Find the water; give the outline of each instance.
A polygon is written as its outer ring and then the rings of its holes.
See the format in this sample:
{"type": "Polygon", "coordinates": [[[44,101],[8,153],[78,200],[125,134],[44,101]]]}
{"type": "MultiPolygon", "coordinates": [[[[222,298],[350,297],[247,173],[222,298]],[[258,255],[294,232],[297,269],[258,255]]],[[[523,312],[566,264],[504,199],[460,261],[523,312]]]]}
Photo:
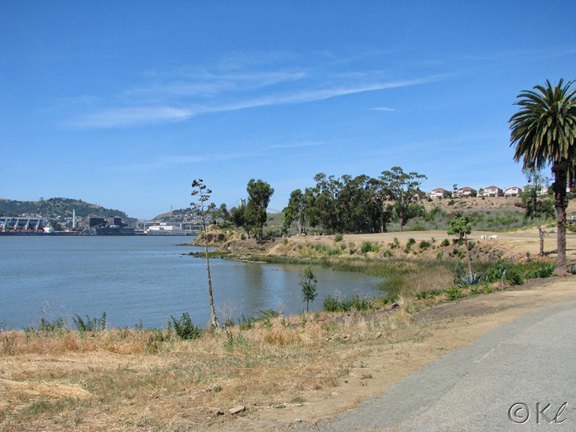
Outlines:
{"type": "MultiPolygon", "coordinates": [[[[22,328],[37,324],[42,317],[51,320],[61,317],[68,320],[75,315],[99,317],[106,311],[109,324],[116,327],[133,326],[141,323],[146,327],[162,328],[172,316],[179,317],[185,312],[189,313],[194,323],[204,326],[209,322],[209,306],[205,260],[182,255],[191,251],[201,251],[201,248],[176,246],[191,239],[182,237],[12,237],[2,236],[0,240],[0,325],[5,328],[22,328]]],[[[249,263],[210,259],[216,311],[220,321],[253,315],[264,309],[281,309],[288,314],[298,313],[305,309],[299,284],[302,266],[249,263]]],[[[311,310],[321,309],[323,299],[330,294],[369,296],[382,294],[378,287],[380,280],[351,272],[337,272],[319,267],[312,267],[318,281],[318,296],[311,306],[311,310]]]]}

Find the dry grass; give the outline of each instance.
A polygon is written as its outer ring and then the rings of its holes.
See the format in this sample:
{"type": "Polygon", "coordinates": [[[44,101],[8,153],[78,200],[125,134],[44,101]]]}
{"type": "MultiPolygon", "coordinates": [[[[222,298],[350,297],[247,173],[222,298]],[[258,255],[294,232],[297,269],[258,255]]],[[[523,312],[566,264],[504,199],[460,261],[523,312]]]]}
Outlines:
{"type": "Polygon", "coordinates": [[[395,330],[407,328],[412,317],[404,312],[393,314],[382,312],[364,316],[357,312],[340,316],[332,314],[316,314],[306,317],[284,317],[271,320],[269,324],[259,323],[244,331],[237,327],[206,334],[197,340],[183,341],[163,334],[163,341],[157,331],[112,329],[93,333],[80,333],[75,331],[35,332],[12,331],[0,333],[0,430],[20,431],[39,430],[70,430],[85,431],[108,430],[195,430],[236,419],[228,413],[228,408],[242,404],[252,410],[272,406],[286,406],[302,400],[300,394],[310,391],[328,395],[349,373],[351,366],[358,357],[397,340],[395,330]]]}

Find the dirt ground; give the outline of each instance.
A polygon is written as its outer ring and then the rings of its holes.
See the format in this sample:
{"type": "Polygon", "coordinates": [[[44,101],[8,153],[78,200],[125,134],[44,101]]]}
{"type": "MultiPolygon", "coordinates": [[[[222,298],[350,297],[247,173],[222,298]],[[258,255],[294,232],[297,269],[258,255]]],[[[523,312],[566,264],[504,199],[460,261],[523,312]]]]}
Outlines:
{"type": "Polygon", "coordinates": [[[303,426],[315,424],[353,409],[366,400],[383,394],[389,388],[401,380],[437,359],[449,351],[465,347],[484,334],[500,326],[510,323],[522,316],[564,303],[576,301],[576,282],[573,277],[531,281],[526,285],[514,291],[506,291],[466,298],[458,302],[444,304],[422,312],[417,317],[419,328],[418,334],[407,336],[406,340],[389,346],[385,349],[367,356],[352,370],[348,379],[339,387],[334,389],[328,397],[311,392],[302,396],[306,403],[285,406],[281,409],[266,407],[251,412],[227,425],[219,425],[217,430],[234,431],[256,431],[291,430],[297,425],[303,426]]]}
{"type": "MultiPolygon", "coordinates": [[[[475,296],[458,301],[436,306],[419,313],[416,318],[418,331],[414,334],[406,335],[406,340],[366,356],[351,372],[349,378],[340,387],[333,389],[329,395],[312,392],[303,395],[305,403],[286,406],[281,409],[264,407],[248,414],[225,426],[220,424],[219,430],[236,431],[290,430],[297,425],[315,424],[352,409],[368,399],[382,394],[390,387],[402,379],[429,364],[449,351],[465,347],[484,334],[498,327],[509,323],[524,315],[567,302],[576,301],[576,280],[572,277],[529,281],[524,285],[513,290],[475,296]]],[[[533,230],[504,233],[476,232],[470,237],[475,241],[496,243],[508,255],[529,253],[536,255],[539,249],[538,232],[533,230]],[[497,235],[498,239],[489,239],[491,235],[497,235]],[[487,239],[481,239],[482,235],[487,235],[487,239]]],[[[391,242],[396,236],[402,243],[413,237],[416,241],[448,238],[446,232],[413,232],[358,235],[344,235],[344,242],[391,242]]],[[[567,236],[567,256],[569,265],[576,264],[576,234],[570,232],[567,236]]],[[[556,232],[547,232],[545,238],[545,249],[549,257],[556,258],[556,232]]],[[[296,239],[295,241],[333,241],[329,236],[296,239]]]]}

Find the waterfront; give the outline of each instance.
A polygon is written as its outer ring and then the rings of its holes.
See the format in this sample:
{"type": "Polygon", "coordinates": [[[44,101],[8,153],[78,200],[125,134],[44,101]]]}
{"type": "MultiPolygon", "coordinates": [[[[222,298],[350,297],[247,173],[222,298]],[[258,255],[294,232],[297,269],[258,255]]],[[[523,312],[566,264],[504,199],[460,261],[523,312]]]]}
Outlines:
{"type": "MultiPolygon", "coordinates": [[[[61,317],[67,320],[76,315],[99,317],[106,311],[109,324],[116,327],[142,325],[157,328],[165,326],[171,315],[178,317],[184,312],[188,312],[196,324],[203,326],[208,322],[209,316],[205,260],[183,255],[201,248],[176,246],[182,239],[171,237],[4,237],[0,239],[2,254],[0,262],[1,284],[0,324],[4,328],[22,328],[37,324],[42,317],[51,320],[61,317]]],[[[288,314],[300,313],[305,307],[298,281],[302,266],[235,262],[213,258],[211,265],[216,308],[220,321],[252,315],[263,309],[281,309],[288,314]]],[[[334,272],[329,269],[315,267],[314,272],[318,279],[318,297],[311,305],[311,310],[319,310],[325,296],[340,293],[344,296],[357,295],[362,296],[379,295],[378,279],[355,273],[334,272]]]]}

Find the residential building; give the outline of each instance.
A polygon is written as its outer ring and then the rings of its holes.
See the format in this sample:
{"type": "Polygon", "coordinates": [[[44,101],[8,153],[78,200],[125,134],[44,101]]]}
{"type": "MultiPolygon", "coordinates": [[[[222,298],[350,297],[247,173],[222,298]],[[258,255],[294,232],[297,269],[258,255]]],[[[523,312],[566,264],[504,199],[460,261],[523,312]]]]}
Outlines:
{"type": "Polygon", "coordinates": [[[477,196],[477,192],[475,189],[468,187],[463,187],[454,192],[453,197],[457,198],[466,197],[473,197],[477,196]]]}
{"type": "Polygon", "coordinates": [[[429,192],[428,196],[433,199],[437,199],[442,198],[449,196],[449,191],[445,190],[447,189],[439,188],[437,188],[429,192]]]}
{"type": "Polygon", "coordinates": [[[485,188],[480,195],[480,196],[487,197],[493,197],[504,196],[504,190],[496,186],[490,186],[486,188],[485,188]]]}
{"type": "Polygon", "coordinates": [[[519,196],[522,190],[518,187],[510,187],[512,188],[507,188],[504,192],[504,196],[507,197],[515,196],[519,196]]]}
{"type": "Polygon", "coordinates": [[[524,187],[524,192],[527,192],[535,189],[537,190],[537,194],[538,196],[542,196],[547,194],[547,189],[542,185],[528,185],[524,187]]]}

